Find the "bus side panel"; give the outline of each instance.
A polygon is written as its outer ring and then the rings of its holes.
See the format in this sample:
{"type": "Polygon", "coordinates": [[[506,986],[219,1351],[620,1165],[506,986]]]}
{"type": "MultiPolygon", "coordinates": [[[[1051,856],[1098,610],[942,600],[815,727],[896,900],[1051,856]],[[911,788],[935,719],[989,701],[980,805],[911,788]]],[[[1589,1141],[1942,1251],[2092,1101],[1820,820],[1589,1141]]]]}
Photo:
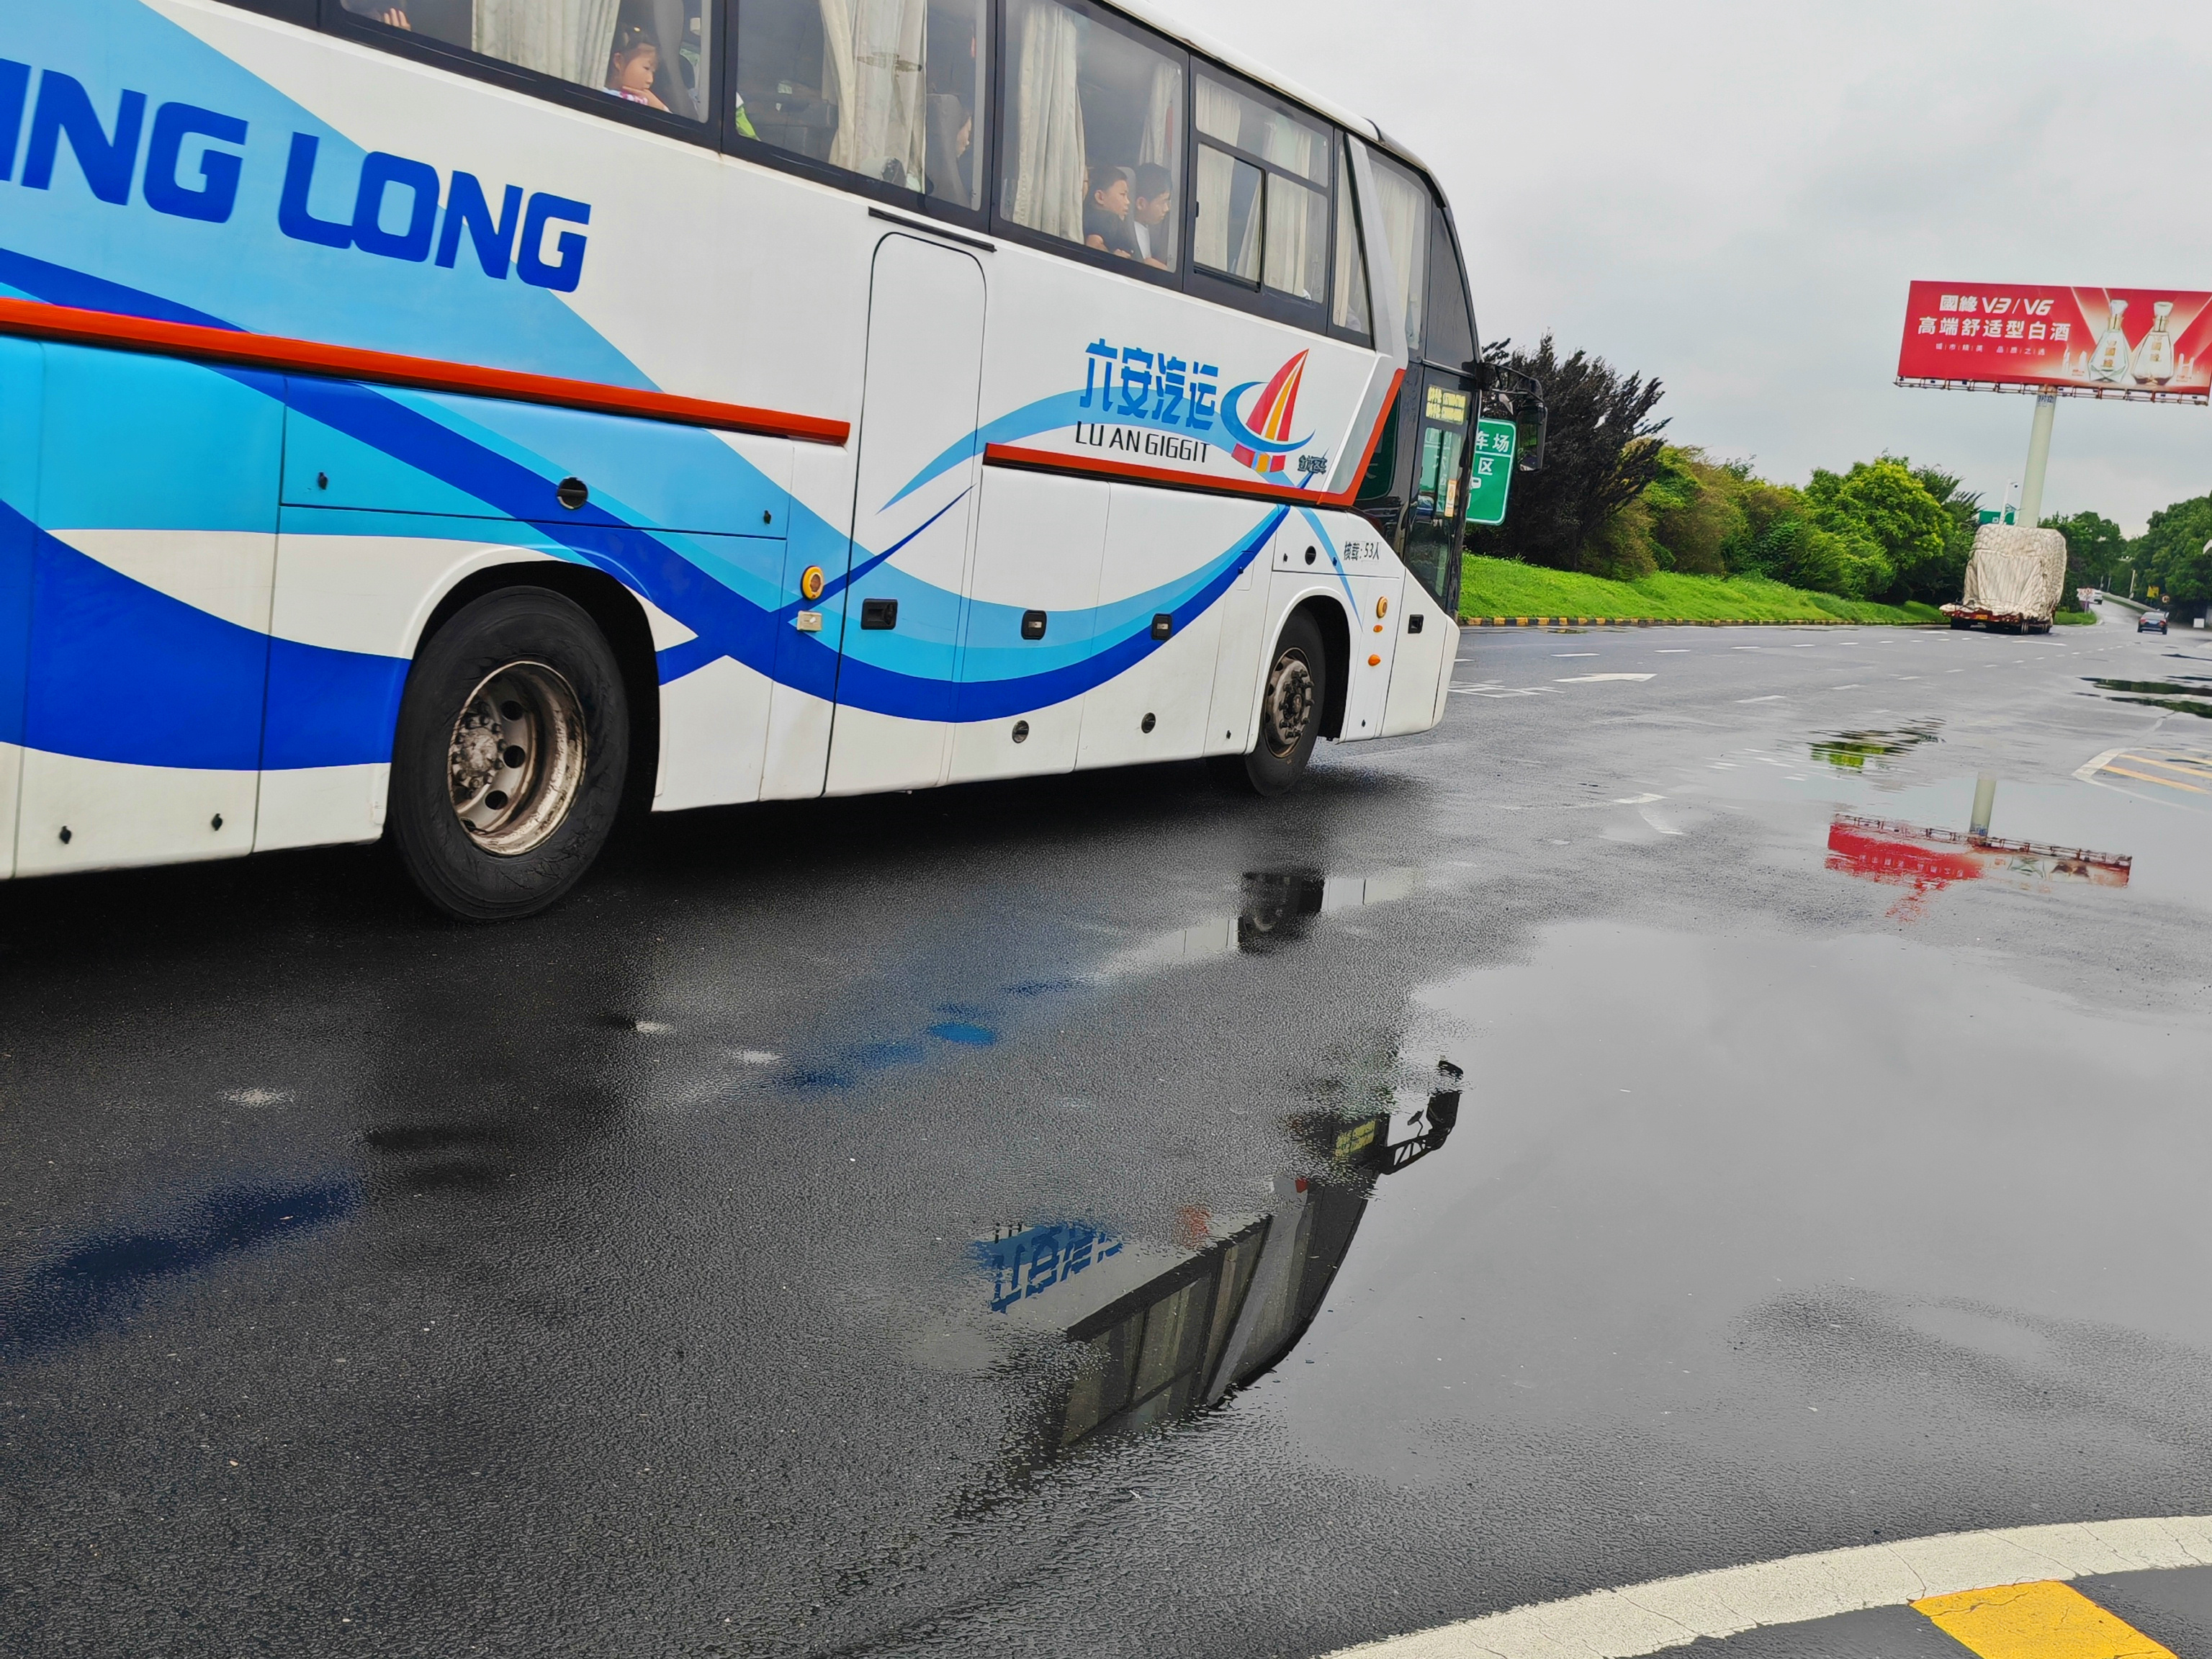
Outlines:
{"type": "Polygon", "coordinates": [[[252,371],[223,371],[153,356],[49,345],[46,356],[37,543],[34,562],[16,870],[27,874],[243,854],[253,842],[283,425],[282,381],[252,371]]]}
{"type": "Polygon", "coordinates": [[[1255,720],[1261,669],[1271,646],[1268,571],[1279,555],[1276,550],[1303,526],[1296,515],[1288,515],[1216,604],[1221,616],[1220,634],[1211,691],[1204,753],[1232,756],[1249,752],[1255,740],[1255,720]]]}
{"type": "Polygon", "coordinates": [[[1103,482],[1004,469],[987,469],[982,476],[982,497],[960,661],[959,721],[955,730],[951,778],[957,781],[1069,771],[1076,763],[1083,699],[1072,695],[1026,709],[1005,708],[994,687],[1083,663],[1094,647],[1099,578],[1107,539],[1109,489],[1103,482]],[[1023,618],[1030,611],[1043,612],[1045,631],[1036,640],[1023,638],[1023,618]],[[1018,743],[1012,735],[1019,720],[1027,729],[1018,743]]]}
{"type": "Polygon", "coordinates": [[[36,537],[39,435],[43,392],[43,348],[32,343],[0,338],[0,879],[14,873],[26,693],[27,686],[31,598],[36,537]]]}
{"type": "Polygon", "coordinates": [[[1394,736],[1425,731],[1434,726],[1440,712],[1439,684],[1447,682],[1457,632],[1452,620],[1416,580],[1404,584],[1403,601],[1396,614],[1396,653],[1382,719],[1382,736],[1394,736]],[[1410,632],[1418,618],[1419,632],[1410,632]]]}
{"type": "Polygon", "coordinates": [[[1110,633],[1149,637],[1156,617],[1169,617],[1170,635],[1124,672],[1091,691],[1085,699],[1078,766],[1085,768],[1196,757],[1205,751],[1221,630],[1220,592],[1265,551],[1252,540],[1281,517],[1282,508],[1231,497],[1210,497],[1117,483],[1113,488],[1099,609],[1110,633]]]}
{"type": "Polygon", "coordinates": [[[415,643],[437,602],[459,581],[486,569],[556,558],[555,551],[530,545],[527,527],[475,520],[289,507],[281,513],[263,781],[256,851],[375,839],[382,831],[392,729],[415,643]]]}

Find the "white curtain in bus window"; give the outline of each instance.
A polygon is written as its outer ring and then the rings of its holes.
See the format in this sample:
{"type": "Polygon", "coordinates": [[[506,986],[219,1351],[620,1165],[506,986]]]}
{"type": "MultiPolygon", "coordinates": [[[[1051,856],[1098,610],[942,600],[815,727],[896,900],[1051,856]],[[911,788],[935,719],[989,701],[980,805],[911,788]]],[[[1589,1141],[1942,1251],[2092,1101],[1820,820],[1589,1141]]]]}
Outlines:
{"type": "Polygon", "coordinates": [[[831,164],[893,186],[921,189],[926,138],[922,99],[923,51],[927,9],[923,0],[819,0],[823,31],[823,92],[838,107],[840,117],[829,157],[831,164]]]}
{"type": "Polygon", "coordinates": [[[1080,19],[1052,0],[1011,0],[1007,9],[1007,52],[1012,95],[1007,100],[1007,170],[1001,210],[1016,224],[1072,241],[1082,240],[1086,149],[1080,80],[1080,19]]]}
{"type": "MultiPolygon", "coordinates": [[[[712,0],[474,0],[465,45],[483,55],[605,92],[626,101],[697,120],[704,106],[697,94],[707,63],[712,0]]],[[[443,39],[448,31],[434,26],[418,31],[443,39]]],[[[373,4],[366,15],[380,16],[373,4]]]]}
{"type": "Polygon", "coordinates": [[[1200,186],[1200,260],[1248,280],[1260,276],[1269,288],[1318,302],[1327,275],[1328,203],[1324,191],[1328,174],[1328,135],[1322,128],[1266,106],[1229,86],[1200,76],[1196,112],[1200,131],[1266,163],[1264,211],[1255,210],[1243,199],[1243,187],[1258,187],[1257,168],[1217,151],[1211,164],[1201,151],[1200,186]],[[1225,202],[1229,210],[1208,227],[1209,199],[1225,202]],[[1264,258],[1258,247],[1264,224],[1264,258]]]}
{"type": "MultiPolygon", "coordinates": [[[[1261,170],[1202,142],[1197,155],[1196,182],[1197,219],[1194,258],[1200,265],[1254,283],[1260,277],[1261,170]]],[[[1195,82],[1195,112],[1199,133],[1236,143],[1241,133],[1243,100],[1232,90],[1200,75],[1195,82]]]]}
{"type": "Polygon", "coordinates": [[[1352,172],[1347,158],[1338,171],[1338,202],[1332,320],[1336,326],[1362,334],[1370,334],[1367,272],[1360,237],[1352,172]]]}
{"type": "Polygon", "coordinates": [[[738,96],[735,113],[739,132],[878,182],[971,207],[977,204],[982,42],[979,0],[742,0],[738,33],[738,96]]]}
{"type": "Polygon", "coordinates": [[[1418,359],[1421,351],[1430,208],[1429,193],[1418,179],[1380,155],[1370,151],[1379,198],[1376,206],[1382,240],[1390,252],[1394,283],[1403,303],[1406,343],[1409,355],[1418,359]]]}
{"type": "Polygon", "coordinates": [[[1180,167],[1182,69],[1176,62],[1121,31],[1078,15],[1051,0],[1011,0],[1007,11],[1009,119],[1000,210],[1012,222],[1139,264],[1171,270],[1176,256],[1172,208],[1180,167]]]}
{"type": "Polygon", "coordinates": [[[1176,269],[1181,215],[1176,211],[1182,122],[1180,67],[1164,62],[1154,63],[1137,148],[1132,217],[1139,256],[1151,264],[1165,269],[1176,269]]]}
{"type": "Polygon", "coordinates": [[[1291,181],[1280,173],[1270,173],[1267,180],[1266,284],[1269,287],[1317,303],[1323,297],[1328,231],[1328,201],[1320,191],[1291,181]]]}

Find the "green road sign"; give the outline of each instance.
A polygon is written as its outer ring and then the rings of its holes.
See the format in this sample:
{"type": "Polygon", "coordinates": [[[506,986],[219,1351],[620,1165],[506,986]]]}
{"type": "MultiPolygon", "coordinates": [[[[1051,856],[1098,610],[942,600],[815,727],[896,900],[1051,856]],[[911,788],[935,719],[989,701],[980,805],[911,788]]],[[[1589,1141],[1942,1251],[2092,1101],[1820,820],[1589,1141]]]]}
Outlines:
{"type": "Polygon", "coordinates": [[[1480,418],[1478,422],[1467,519],[1468,525],[1497,526],[1504,517],[1516,448],[1516,432],[1513,422],[1480,418]]]}

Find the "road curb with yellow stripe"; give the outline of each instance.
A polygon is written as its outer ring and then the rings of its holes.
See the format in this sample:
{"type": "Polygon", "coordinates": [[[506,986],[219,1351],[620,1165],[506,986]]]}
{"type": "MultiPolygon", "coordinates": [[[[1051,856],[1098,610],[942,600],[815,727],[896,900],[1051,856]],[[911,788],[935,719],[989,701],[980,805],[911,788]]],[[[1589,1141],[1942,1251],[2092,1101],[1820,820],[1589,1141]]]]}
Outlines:
{"type": "Polygon", "coordinates": [[[1784,627],[1817,626],[1926,626],[1923,624],[1862,623],[1838,617],[1784,619],[1737,618],[1734,619],[1632,617],[1591,616],[1464,616],[1459,618],[1462,627],[1615,626],[1619,627],[1750,626],[1784,627]]]}
{"type": "Polygon", "coordinates": [[[1802,1624],[1873,1608],[1909,1607],[1982,1659],[2174,1659],[2172,1653],[2069,1586],[2068,1580],[2148,1570],[2212,1566],[2212,1516],[2172,1516],[2035,1526],[1952,1534],[1818,1553],[1679,1577],[1500,1612],[1339,1650],[1370,1659],[1626,1659],[1773,1626],[1802,1624]]]}

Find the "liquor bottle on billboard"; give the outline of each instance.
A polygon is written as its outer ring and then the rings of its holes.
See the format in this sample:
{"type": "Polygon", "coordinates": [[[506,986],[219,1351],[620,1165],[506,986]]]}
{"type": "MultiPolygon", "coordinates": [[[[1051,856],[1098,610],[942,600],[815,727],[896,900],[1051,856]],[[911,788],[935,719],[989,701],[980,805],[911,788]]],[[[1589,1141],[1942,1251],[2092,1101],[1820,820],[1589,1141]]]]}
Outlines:
{"type": "Polygon", "coordinates": [[[2169,329],[2169,319],[2174,307],[2171,300],[2154,302],[2154,320],[2151,328],[2135,351],[2131,369],[2136,380],[2154,386],[2160,385],[2173,378],[2178,368],[2173,342],[2169,329]]]}
{"type": "Polygon", "coordinates": [[[2128,302],[2121,299],[2110,301],[2110,319],[2088,361],[2089,379],[2111,383],[2128,384],[2132,382],[2131,364],[2132,354],[2123,322],[2128,302]]]}

